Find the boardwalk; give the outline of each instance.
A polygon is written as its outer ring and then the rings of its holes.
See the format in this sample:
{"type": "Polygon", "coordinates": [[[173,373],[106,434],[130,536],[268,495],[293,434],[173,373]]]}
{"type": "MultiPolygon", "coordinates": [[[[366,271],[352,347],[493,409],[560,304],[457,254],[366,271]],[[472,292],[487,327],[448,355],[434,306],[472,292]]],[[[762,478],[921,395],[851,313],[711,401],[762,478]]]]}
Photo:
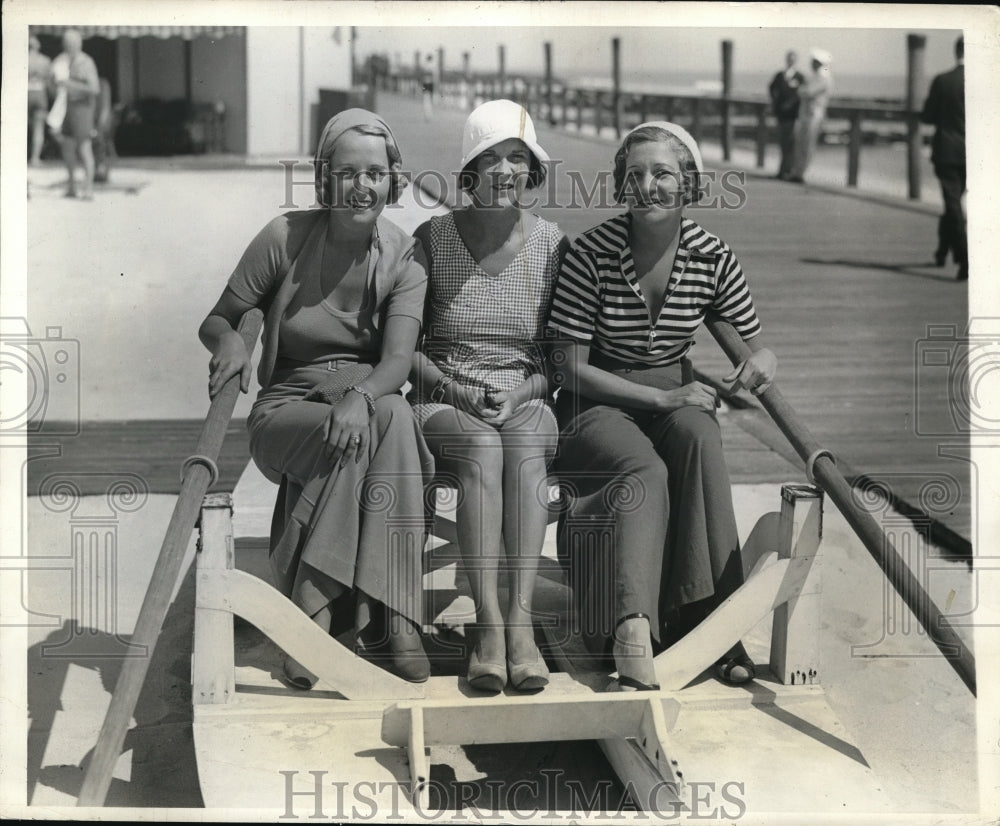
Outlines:
{"type": "MultiPolygon", "coordinates": [[[[821,443],[827,445],[847,468],[887,482],[901,496],[968,540],[973,510],[967,462],[937,455],[941,444],[952,454],[968,455],[961,437],[917,435],[920,424],[948,422],[945,369],[914,367],[929,325],[953,326],[960,337],[967,321],[967,295],[964,286],[951,280],[952,270],[929,267],[937,218],[926,207],[894,206],[856,195],[785,184],[750,174],[745,177],[745,202],[740,209],[698,209],[690,214],[733,245],[750,279],[768,342],[779,356],[779,387],[821,443]],[[942,489],[949,491],[943,498],[925,495],[942,489]],[[915,408],[915,390],[919,385],[921,407],[915,408]]],[[[148,357],[133,360],[161,373],[163,398],[140,392],[125,407],[94,404],[117,380],[125,382],[114,398],[127,394],[136,379],[126,369],[106,371],[86,360],[96,348],[84,340],[83,435],[63,441],[63,455],[29,463],[29,490],[52,470],[87,469],[112,456],[115,467],[143,474],[154,491],[177,491],[176,467],[186,455],[205,407],[200,371],[204,356],[193,332],[246,242],[285,198],[278,165],[258,170],[160,172],[125,168],[116,170],[115,183],[128,184],[176,187],[185,197],[101,201],[92,206],[117,227],[115,260],[108,268],[102,253],[95,253],[94,289],[99,301],[120,301],[122,280],[143,278],[142,294],[163,295],[170,278],[187,278],[191,288],[174,289],[169,318],[149,303],[119,307],[125,325],[138,319],[144,337],[133,342],[148,357]],[[144,229],[155,224],[186,227],[185,273],[173,276],[173,240],[153,237],[144,229]],[[219,232],[219,201],[208,201],[218,191],[226,191],[225,232],[219,232]],[[157,329],[167,334],[153,346],[157,329]],[[192,365],[165,372],[165,365],[192,365]],[[146,420],[123,425],[123,418],[146,420]]],[[[384,93],[377,104],[396,129],[408,170],[439,170],[454,195],[454,169],[459,158],[464,111],[439,107],[432,122],[424,121],[419,101],[384,93]]],[[[782,438],[750,410],[724,416],[725,438],[734,484],[802,478],[800,462],[790,463],[772,448],[789,451],[782,438]]],[[[573,173],[590,190],[597,171],[609,170],[615,143],[594,137],[571,135],[539,126],[540,140],[560,163],[551,191],[555,203],[570,204],[573,173]]],[[[568,207],[539,209],[572,237],[616,211],[614,207],[568,207]]],[[[30,279],[33,327],[52,323],[59,300],[46,279],[30,279]]],[[[698,370],[715,380],[729,372],[723,356],[707,333],[692,353],[698,370]]],[[[231,482],[246,459],[245,437],[238,426],[231,429],[223,469],[231,482]]],[[[31,241],[30,272],[59,272],[65,257],[31,241]]],[[[86,249],[72,248],[72,261],[91,256],[86,249]]],[[[295,189],[298,202],[310,197],[308,186],[295,189]]],[[[431,191],[442,176],[423,177],[431,191]]],[[[122,351],[123,363],[138,354],[122,351]]],[[[236,417],[246,416],[246,399],[236,417]]],[[[77,318],[86,305],[77,300],[77,318]]],[[[723,193],[730,205],[738,196],[723,193]]]]}
{"type": "MultiPolygon", "coordinates": [[[[937,219],[926,209],[890,206],[851,194],[840,195],[746,174],[746,202],[740,209],[702,208],[688,213],[732,245],[748,275],[769,344],[779,357],[779,388],[820,442],[855,470],[890,483],[900,496],[931,511],[931,515],[967,538],[970,530],[971,508],[968,465],[962,460],[938,457],[938,445],[960,445],[954,452],[966,451],[964,439],[921,436],[915,430],[920,421],[946,421],[945,381],[939,370],[918,374],[914,365],[929,325],[953,325],[960,337],[965,331],[968,308],[966,287],[952,280],[953,268],[938,269],[931,266],[937,219]],[[920,491],[937,480],[953,492],[943,504],[920,491]],[[928,406],[915,411],[916,384],[931,394],[920,398],[928,406]]],[[[425,121],[418,101],[384,93],[378,106],[395,127],[409,170],[441,170],[454,193],[454,174],[459,160],[463,111],[438,107],[432,122],[425,121]]],[[[555,183],[556,203],[569,204],[574,171],[591,187],[595,171],[610,169],[616,144],[599,138],[573,135],[536,124],[542,145],[560,164],[555,183]]],[[[788,478],[791,466],[765,449],[758,440],[730,426],[726,439],[735,482],[772,481],[788,478]]],[[[615,208],[566,208],[538,210],[572,237],[615,212],[615,208]]],[[[692,352],[696,368],[718,378],[729,372],[728,363],[707,333],[692,352]]]]}

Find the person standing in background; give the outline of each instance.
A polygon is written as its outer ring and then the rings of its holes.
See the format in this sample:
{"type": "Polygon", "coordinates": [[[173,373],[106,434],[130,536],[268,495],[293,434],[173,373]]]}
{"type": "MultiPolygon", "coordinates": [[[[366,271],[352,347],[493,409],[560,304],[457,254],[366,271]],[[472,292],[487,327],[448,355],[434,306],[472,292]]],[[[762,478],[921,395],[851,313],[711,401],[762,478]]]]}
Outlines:
{"type": "Polygon", "coordinates": [[[29,165],[38,166],[44,143],[44,134],[45,120],[48,110],[48,85],[50,80],[51,60],[40,51],[40,42],[36,36],[30,36],[29,41],[28,74],[28,119],[31,130],[31,152],[29,165]]]}
{"type": "Polygon", "coordinates": [[[96,101],[100,91],[100,82],[96,65],[91,57],[82,51],[82,37],[78,31],[69,28],[63,35],[63,51],[52,63],[52,77],[55,84],[65,96],[65,113],[61,125],[61,140],[63,157],[69,176],[66,197],[77,197],[75,174],[77,157],[83,165],[84,173],[83,200],[92,200],[95,165],[92,144],[95,128],[96,101]]]}
{"type": "Polygon", "coordinates": [[[800,107],[794,131],[794,147],[792,167],[787,180],[799,183],[804,182],[804,176],[814,153],[833,87],[833,82],[829,67],[832,60],[830,53],[822,49],[813,49],[810,54],[811,58],[812,75],[798,90],[800,107]]]}
{"type": "Polygon", "coordinates": [[[429,54],[426,57],[426,65],[420,71],[420,80],[422,91],[423,112],[425,121],[429,121],[433,115],[433,100],[435,88],[433,66],[433,55],[429,54]]]}
{"type": "Polygon", "coordinates": [[[942,190],[944,212],[939,220],[937,249],[935,253],[935,263],[943,267],[950,249],[958,266],[957,280],[966,280],[968,275],[966,220],[961,200],[966,190],[964,71],[964,37],[959,37],[955,45],[956,66],[951,70],[934,77],[921,114],[921,120],[937,128],[933,139],[931,159],[942,190]]]}
{"type": "Polygon", "coordinates": [[[805,81],[805,77],[796,69],[797,53],[789,50],[786,55],[786,68],[776,73],[769,86],[769,91],[773,112],[777,121],[779,144],[781,152],[781,162],[776,177],[786,181],[791,172],[794,148],[794,132],[800,106],[798,90],[805,81]]]}

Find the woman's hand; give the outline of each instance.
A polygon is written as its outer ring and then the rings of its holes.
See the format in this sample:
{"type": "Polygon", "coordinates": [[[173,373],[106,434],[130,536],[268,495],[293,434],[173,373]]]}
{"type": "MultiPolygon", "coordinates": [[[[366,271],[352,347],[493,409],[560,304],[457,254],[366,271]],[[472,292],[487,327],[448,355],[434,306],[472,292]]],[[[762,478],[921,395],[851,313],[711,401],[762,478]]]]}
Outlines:
{"type": "Polygon", "coordinates": [[[219,338],[217,346],[210,361],[209,395],[212,400],[233,375],[240,374],[240,388],[243,393],[248,392],[251,374],[251,360],[242,338],[239,333],[231,330],[219,338]]]}
{"type": "Polygon", "coordinates": [[[732,390],[738,390],[742,387],[748,389],[753,395],[758,395],[766,391],[773,381],[777,368],[777,359],[773,352],[766,348],[760,348],[735,368],[733,372],[724,378],[723,381],[732,383],[732,390]]]}
{"type": "Polygon", "coordinates": [[[665,411],[672,411],[687,406],[693,406],[712,413],[720,404],[715,388],[700,382],[695,381],[672,390],[663,391],[663,401],[662,406],[665,411]]]}
{"type": "Polygon", "coordinates": [[[455,408],[481,419],[493,421],[496,411],[486,400],[486,396],[483,390],[478,388],[469,388],[462,385],[456,380],[447,385],[444,401],[455,408]]]}
{"type": "Polygon", "coordinates": [[[324,425],[324,451],[332,465],[344,465],[353,454],[356,462],[366,453],[369,436],[369,411],[365,400],[361,394],[354,391],[348,391],[341,400],[332,406],[324,425]]]}
{"type": "Polygon", "coordinates": [[[482,417],[494,425],[498,426],[510,419],[514,412],[523,402],[514,391],[488,391],[484,396],[484,401],[488,405],[482,417]]]}

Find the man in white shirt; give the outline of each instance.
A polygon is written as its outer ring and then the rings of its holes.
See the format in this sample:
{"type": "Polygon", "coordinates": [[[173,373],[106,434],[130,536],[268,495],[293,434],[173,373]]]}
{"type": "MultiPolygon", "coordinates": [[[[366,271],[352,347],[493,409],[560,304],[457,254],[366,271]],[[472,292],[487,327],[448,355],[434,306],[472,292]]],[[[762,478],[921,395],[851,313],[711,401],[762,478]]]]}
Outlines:
{"type": "Polygon", "coordinates": [[[798,90],[800,106],[795,132],[794,158],[788,181],[802,183],[816,146],[833,87],[833,82],[829,67],[832,61],[830,53],[822,49],[812,49],[811,54],[812,75],[798,90]]]}

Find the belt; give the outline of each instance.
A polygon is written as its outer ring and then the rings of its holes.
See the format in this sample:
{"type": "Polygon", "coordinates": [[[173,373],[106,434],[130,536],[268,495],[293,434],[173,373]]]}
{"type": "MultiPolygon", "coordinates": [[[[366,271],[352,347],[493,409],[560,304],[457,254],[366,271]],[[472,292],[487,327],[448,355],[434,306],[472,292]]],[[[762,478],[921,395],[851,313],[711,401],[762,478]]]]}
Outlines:
{"type": "Polygon", "coordinates": [[[602,353],[591,353],[589,364],[610,372],[640,372],[652,370],[661,370],[669,368],[681,369],[682,365],[680,360],[663,365],[652,365],[635,362],[624,362],[602,353]]]}
{"type": "Polygon", "coordinates": [[[324,369],[331,372],[361,364],[375,364],[375,362],[366,362],[355,359],[342,358],[315,362],[297,360],[279,356],[275,363],[274,372],[296,370],[305,368],[324,369]]]}
{"type": "Polygon", "coordinates": [[[350,366],[355,366],[364,363],[357,360],[343,359],[334,359],[324,362],[317,363],[315,366],[319,367],[323,367],[330,372],[334,372],[340,369],[350,366]]]}

